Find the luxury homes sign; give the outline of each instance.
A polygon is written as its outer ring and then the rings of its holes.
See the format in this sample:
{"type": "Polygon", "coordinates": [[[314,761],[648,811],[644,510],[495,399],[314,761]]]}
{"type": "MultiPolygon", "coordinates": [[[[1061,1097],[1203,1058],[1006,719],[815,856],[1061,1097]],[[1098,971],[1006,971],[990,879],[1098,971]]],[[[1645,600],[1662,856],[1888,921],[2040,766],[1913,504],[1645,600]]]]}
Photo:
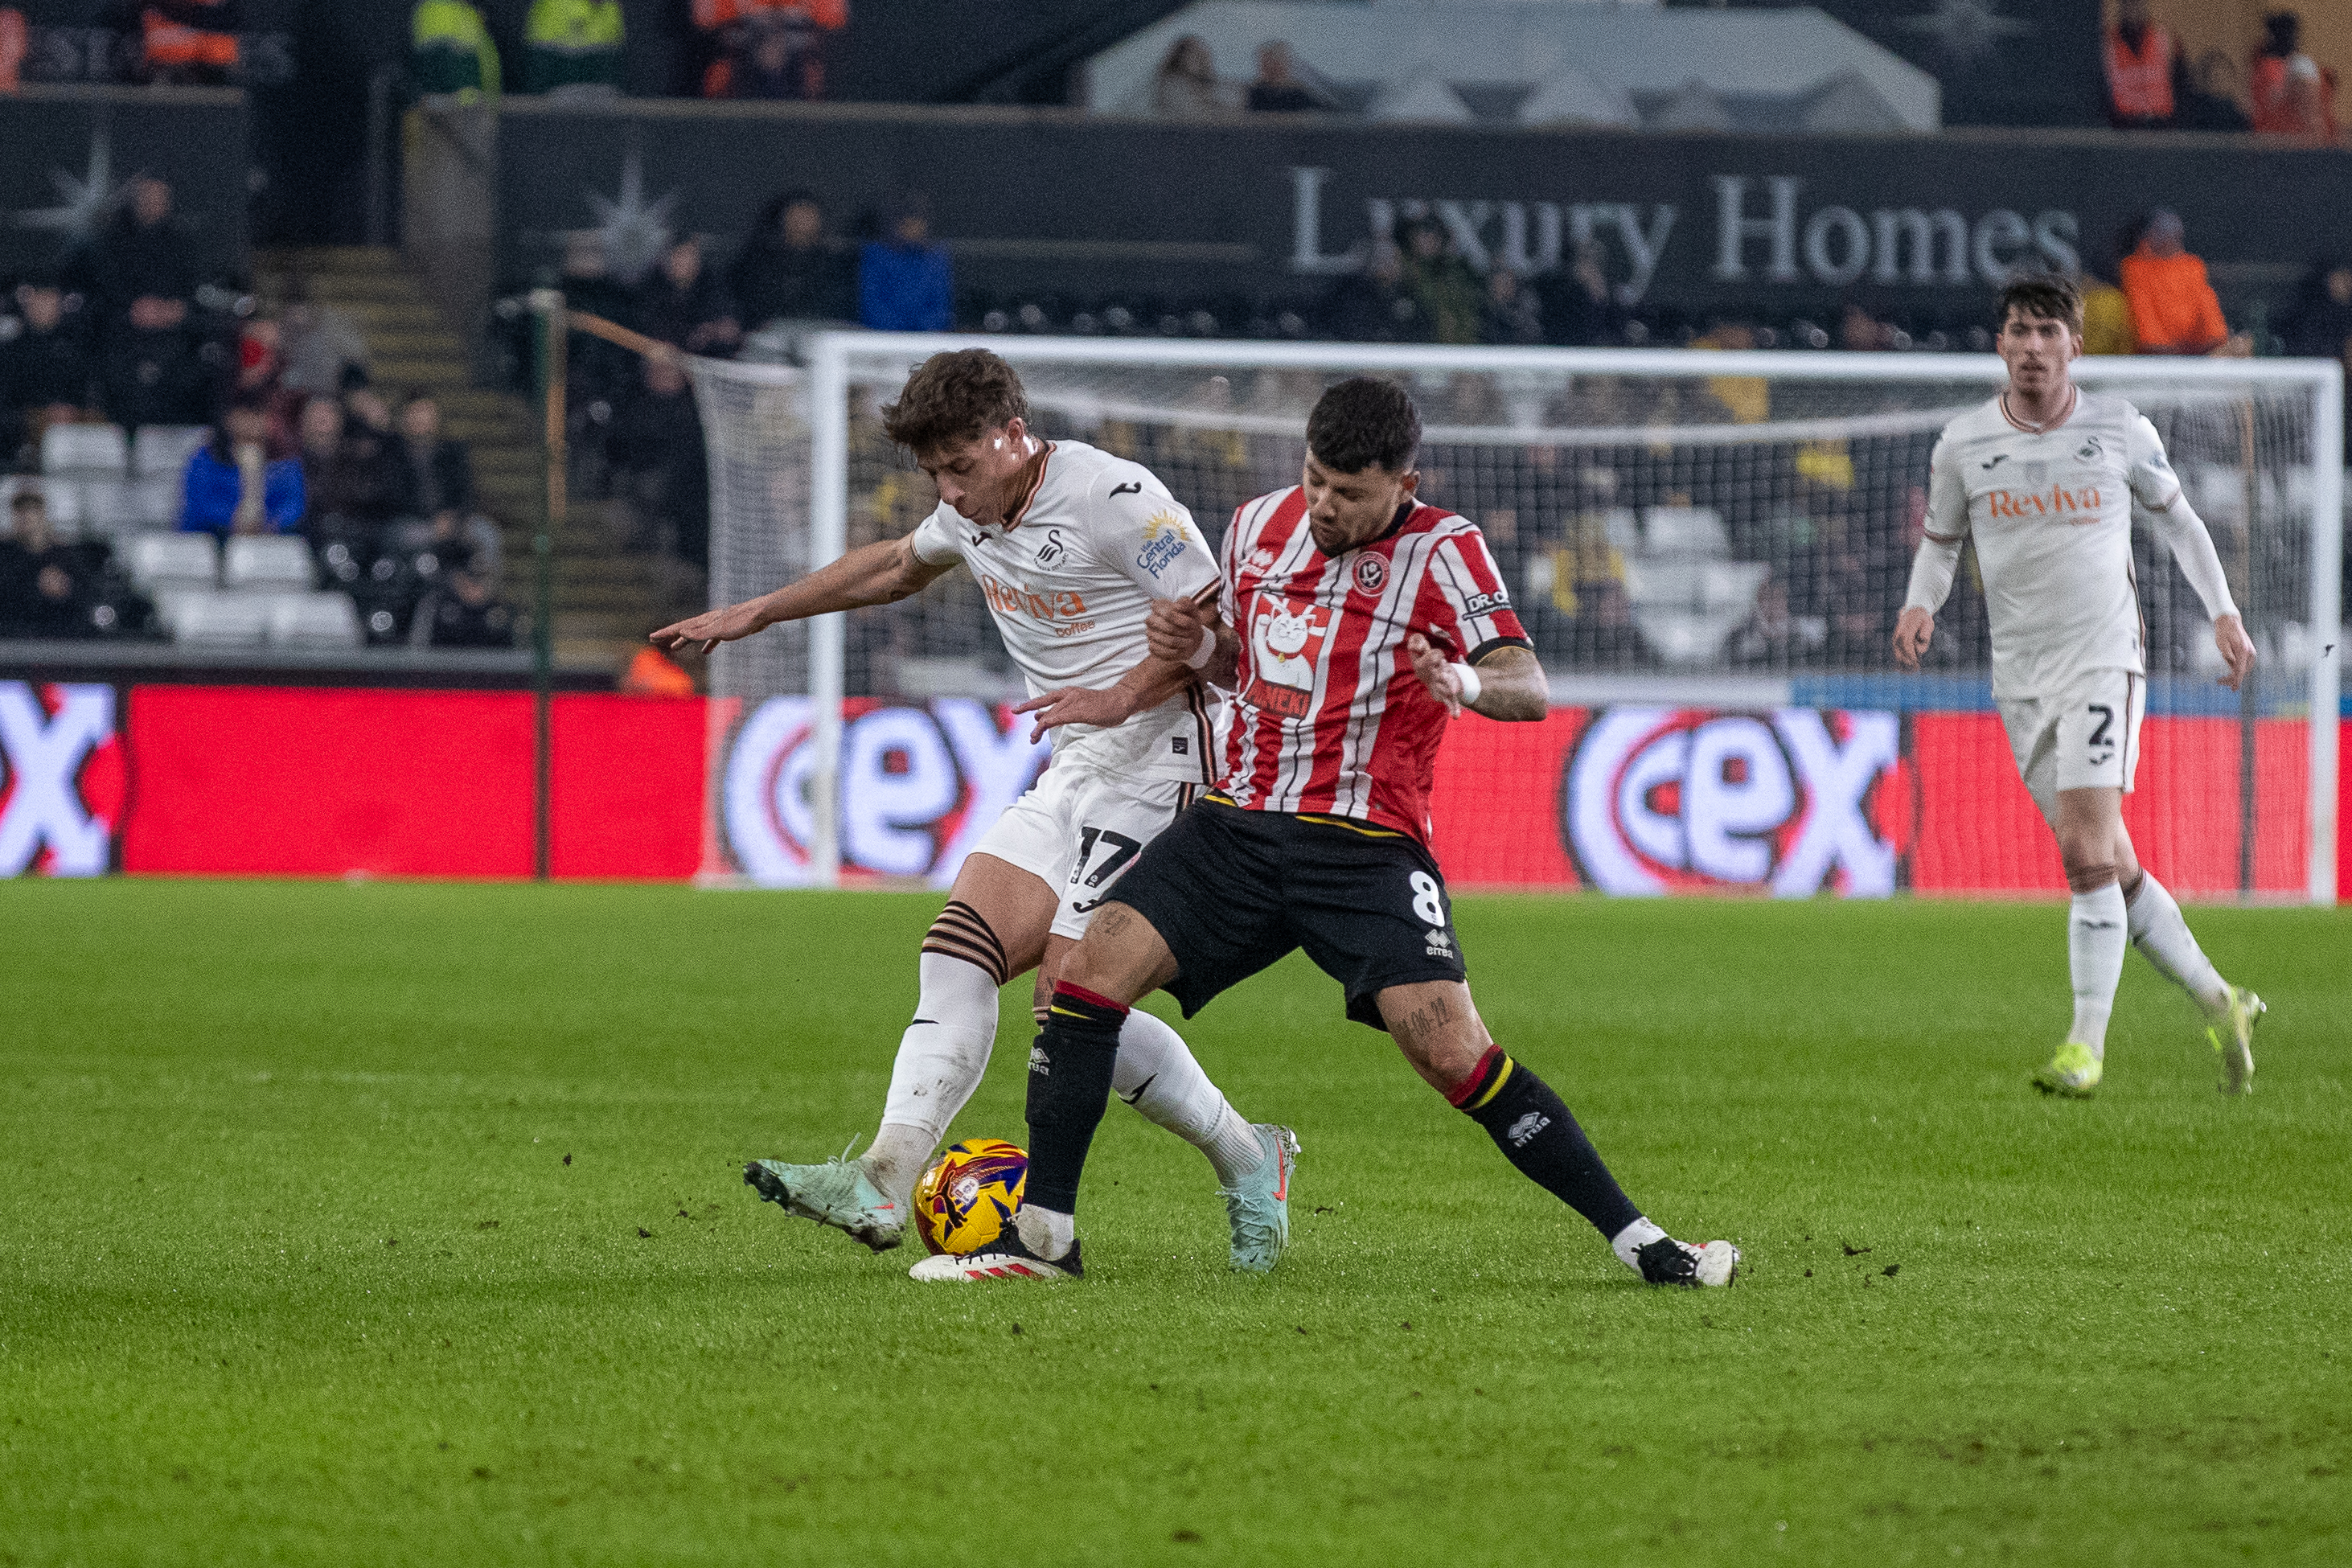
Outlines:
{"type": "Polygon", "coordinates": [[[1540,273],[1564,265],[1590,240],[1623,299],[1694,310],[1756,301],[1808,310],[1853,293],[1881,306],[1972,310],[2018,268],[2101,263],[2126,222],[2155,204],[2176,208],[2227,291],[2270,289],[2282,304],[2302,263],[2352,247],[2352,152],[2281,147],[2248,138],[1986,131],[1926,136],[1758,137],[1339,124],[1168,124],[1048,110],[666,105],[580,108],[509,99],[499,114],[494,214],[504,270],[519,279],[556,258],[563,233],[595,226],[592,196],[620,189],[633,159],[648,201],[671,197],[672,222],[731,246],[775,191],[808,184],[844,226],[910,186],[924,191],[965,286],[1094,295],[1131,291],[1311,293],[1360,263],[1370,241],[1418,216],[1434,216],[1475,265],[1540,273]]]}

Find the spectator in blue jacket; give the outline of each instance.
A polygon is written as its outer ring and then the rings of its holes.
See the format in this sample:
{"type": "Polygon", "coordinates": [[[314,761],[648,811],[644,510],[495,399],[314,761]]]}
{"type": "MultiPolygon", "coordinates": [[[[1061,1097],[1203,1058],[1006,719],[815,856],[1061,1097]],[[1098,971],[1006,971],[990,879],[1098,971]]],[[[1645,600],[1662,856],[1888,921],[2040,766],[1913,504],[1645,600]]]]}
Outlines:
{"type": "Polygon", "coordinates": [[[952,325],[951,267],[946,249],[929,239],[929,217],[921,197],[909,195],[887,214],[884,237],[863,245],[858,268],[859,321],[869,329],[889,331],[943,331],[952,325]]]}
{"type": "Polygon", "coordinates": [[[257,403],[239,403],[227,409],[216,427],[213,441],[192,455],[184,474],[181,531],[246,534],[297,531],[308,509],[301,464],[291,458],[268,459],[267,446],[269,425],[268,410],[257,403]]]}

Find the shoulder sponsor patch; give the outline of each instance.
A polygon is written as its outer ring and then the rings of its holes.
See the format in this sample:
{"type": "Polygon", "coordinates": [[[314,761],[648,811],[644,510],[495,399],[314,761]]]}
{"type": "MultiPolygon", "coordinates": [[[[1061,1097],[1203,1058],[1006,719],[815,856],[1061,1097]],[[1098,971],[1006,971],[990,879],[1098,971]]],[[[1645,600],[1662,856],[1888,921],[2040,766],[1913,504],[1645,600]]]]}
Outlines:
{"type": "Polygon", "coordinates": [[[1189,542],[1189,531],[1181,514],[1164,510],[1155,514],[1146,522],[1143,531],[1144,546],[1136,558],[1138,566],[1157,580],[1165,568],[1182,554],[1189,542]]]}
{"type": "Polygon", "coordinates": [[[1489,615],[1511,607],[1507,593],[1499,589],[1490,593],[1481,593],[1470,595],[1465,601],[1463,613],[1465,618],[1474,618],[1489,615]]]}

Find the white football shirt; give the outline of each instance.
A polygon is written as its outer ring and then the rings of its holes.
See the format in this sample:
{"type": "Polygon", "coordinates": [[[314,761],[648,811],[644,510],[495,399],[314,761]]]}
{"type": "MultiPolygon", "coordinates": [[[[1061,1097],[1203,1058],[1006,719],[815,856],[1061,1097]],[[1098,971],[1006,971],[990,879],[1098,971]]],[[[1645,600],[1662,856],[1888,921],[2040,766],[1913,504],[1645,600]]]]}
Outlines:
{"type": "Polygon", "coordinates": [[[2004,699],[2057,696],[2084,673],[2110,668],[2145,674],[2142,622],[2131,553],[2131,502],[2161,511],[2181,493],[2154,426],[2125,398],[2078,390],[2075,408],[2063,422],[2037,433],[2011,419],[2000,396],[1948,423],[1934,449],[1926,529],[1942,538],[1973,537],[1989,609],[1994,694],[2004,699]]]}
{"type": "MultiPolygon", "coordinates": [[[[1097,689],[1111,686],[1150,655],[1144,624],[1153,600],[1189,597],[1221,581],[1215,558],[1188,511],[1148,468],[1082,443],[1065,440],[1050,444],[1044,477],[1025,509],[1007,524],[983,526],[969,521],[943,503],[917,528],[910,542],[917,557],[934,566],[961,561],[978,580],[1002,637],[1033,696],[1069,685],[1097,689]]],[[[1078,766],[1131,776],[1206,784],[1214,782],[1221,701],[1213,689],[1196,685],[1117,727],[1066,725],[1052,731],[1055,766],[1078,766]]]]}

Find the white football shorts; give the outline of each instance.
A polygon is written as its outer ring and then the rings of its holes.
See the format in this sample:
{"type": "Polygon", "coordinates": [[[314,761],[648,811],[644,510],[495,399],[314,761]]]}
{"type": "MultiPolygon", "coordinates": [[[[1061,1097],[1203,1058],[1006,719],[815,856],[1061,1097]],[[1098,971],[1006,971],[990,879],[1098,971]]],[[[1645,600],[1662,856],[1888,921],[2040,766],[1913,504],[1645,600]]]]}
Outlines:
{"type": "Polygon", "coordinates": [[[2131,792],[2139,753],[2147,692],[2146,678],[2126,670],[2107,669],[2084,672],[2059,695],[2000,700],[1998,705],[2021,778],[2048,823],[2056,827],[2058,792],[2081,788],[2107,787],[2131,792]]]}
{"type": "Polygon", "coordinates": [[[1031,872],[1055,889],[1060,900],[1050,932],[1075,940],[1082,936],[1103,897],[1150,842],[1206,790],[1204,785],[1164,780],[1132,780],[1083,769],[1053,766],[1004,812],[973,848],[1031,872]]]}

